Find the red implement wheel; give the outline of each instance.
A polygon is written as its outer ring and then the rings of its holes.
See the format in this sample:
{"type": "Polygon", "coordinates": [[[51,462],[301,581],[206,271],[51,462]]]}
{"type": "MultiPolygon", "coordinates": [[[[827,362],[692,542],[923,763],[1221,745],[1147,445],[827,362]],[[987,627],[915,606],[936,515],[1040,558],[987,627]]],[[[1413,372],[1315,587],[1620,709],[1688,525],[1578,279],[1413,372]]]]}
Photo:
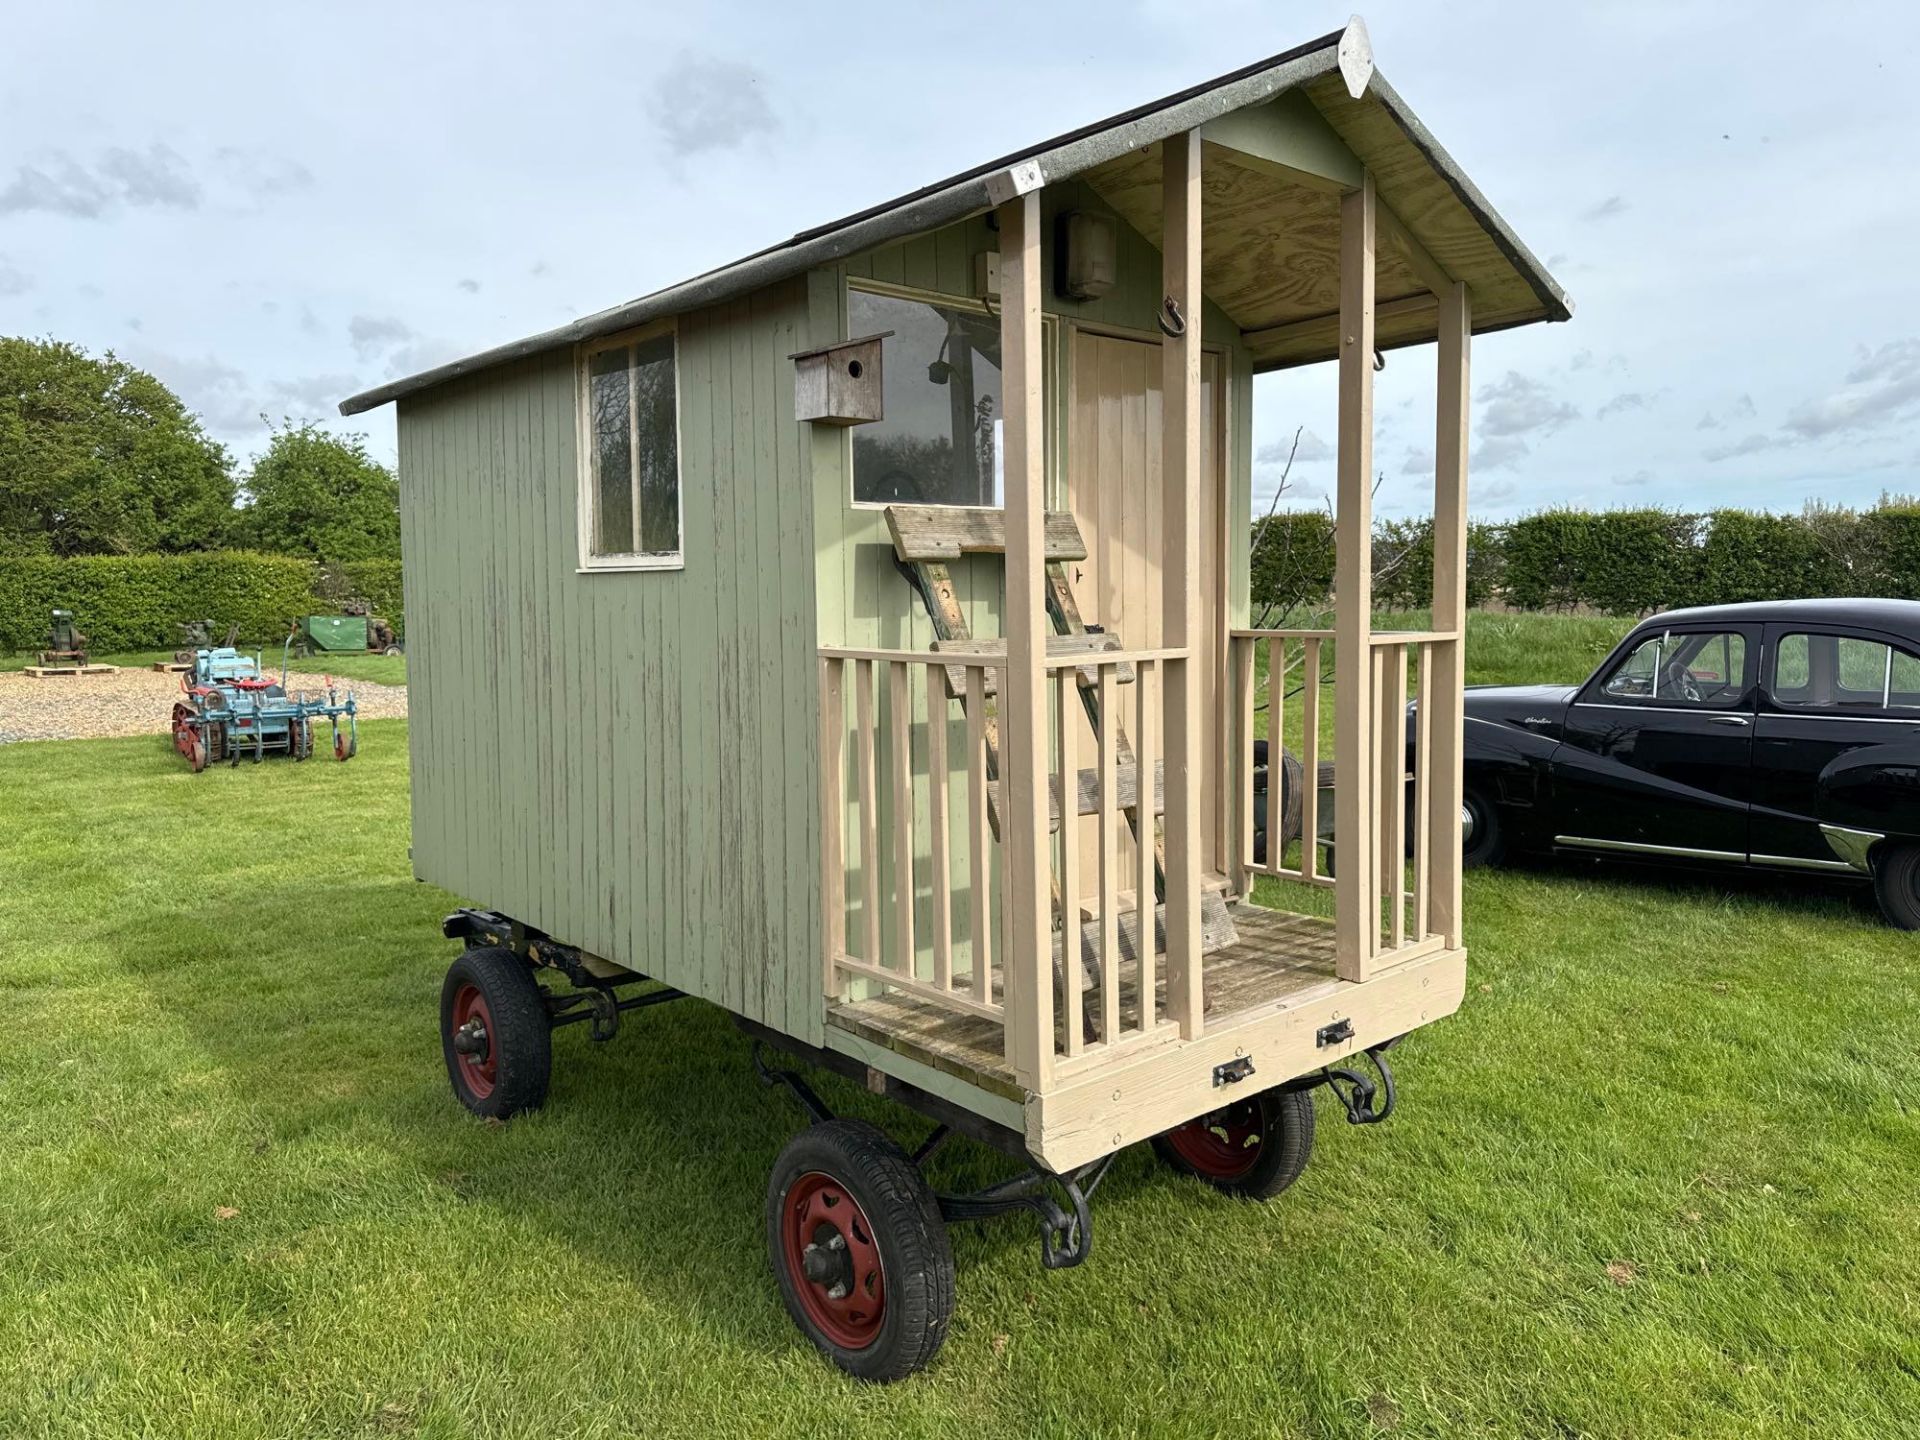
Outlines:
{"type": "Polygon", "coordinates": [[[189,727],[187,731],[186,748],[184,752],[194,773],[201,773],[208,765],[208,753],[205,739],[198,729],[189,727]]]}
{"type": "Polygon", "coordinates": [[[1155,1151],[1170,1165],[1203,1180],[1226,1193],[1262,1200],[1278,1195],[1296,1180],[1311,1159],[1315,1115],[1310,1092],[1272,1090],[1231,1103],[1152,1139],[1155,1151]]]}
{"type": "Polygon", "coordinates": [[[443,983],[441,1014],[444,1059],[455,1094],[476,1115],[502,1119],[539,1106],[545,1100],[551,1076],[551,1023],[543,996],[527,964],[502,946],[466,950],[451,966],[443,983]]]}
{"type": "Polygon", "coordinates": [[[312,728],[310,720],[302,718],[290,721],[288,740],[290,753],[296,761],[303,760],[311,756],[313,749],[312,728]]]}
{"type": "Polygon", "coordinates": [[[767,1229],[770,1254],[785,1305],[797,1325],[837,1366],[857,1378],[878,1381],[898,1380],[927,1366],[943,1343],[952,1313],[955,1266],[937,1203],[920,1172],[892,1140],[864,1121],[836,1120],[811,1126],[787,1143],[775,1165],[767,1195],[767,1229]]]}
{"type": "Polygon", "coordinates": [[[173,744],[177,752],[184,756],[189,755],[189,744],[195,728],[190,722],[197,712],[185,702],[176,702],[172,709],[170,724],[173,744]]]}
{"type": "Polygon", "coordinates": [[[348,731],[336,728],[334,732],[334,752],[336,760],[344,762],[352,758],[357,752],[357,739],[348,731]]]}

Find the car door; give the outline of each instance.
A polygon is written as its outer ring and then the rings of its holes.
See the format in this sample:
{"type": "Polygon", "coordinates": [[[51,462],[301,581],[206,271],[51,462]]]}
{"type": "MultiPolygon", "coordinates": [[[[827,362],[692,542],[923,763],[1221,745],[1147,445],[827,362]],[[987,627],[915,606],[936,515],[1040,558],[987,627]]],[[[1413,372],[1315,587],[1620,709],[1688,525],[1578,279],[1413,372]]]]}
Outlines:
{"type": "Polygon", "coordinates": [[[1702,625],[1638,631],[1582,688],[1568,708],[1562,739],[1550,765],[1556,844],[1575,848],[1743,862],[1747,854],[1751,748],[1761,633],[1758,625],[1702,625]]]}
{"type": "Polygon", "coordinates": [[[1818,778],[1835,758],[1857,747],[1920,736],[1920,659],[1910,647],[1878,632],[1850,627],[1781,623],[1767,626],[1763,681],[1754,730],[1751,845],[1754,862],[1840,870],[1851,868],[1835,856],[1819,829],[1818,778]]]}

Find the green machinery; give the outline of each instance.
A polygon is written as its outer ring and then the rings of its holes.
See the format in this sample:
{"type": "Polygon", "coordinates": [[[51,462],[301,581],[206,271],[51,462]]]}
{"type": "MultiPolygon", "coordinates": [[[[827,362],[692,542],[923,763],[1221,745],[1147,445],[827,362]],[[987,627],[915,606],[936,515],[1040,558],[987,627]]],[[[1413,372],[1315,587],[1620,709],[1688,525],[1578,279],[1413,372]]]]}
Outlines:
{"type": "Polygon", "coordinates": [[[294,642],[296,650],[302,655],[372,653],[398,655],[402,653],[396,632],[388,621],[362,610],[352,613],[354,606],[344,607],[349,613],[331,615],[311,615],[299,617],[294,622],[294,642]]]}

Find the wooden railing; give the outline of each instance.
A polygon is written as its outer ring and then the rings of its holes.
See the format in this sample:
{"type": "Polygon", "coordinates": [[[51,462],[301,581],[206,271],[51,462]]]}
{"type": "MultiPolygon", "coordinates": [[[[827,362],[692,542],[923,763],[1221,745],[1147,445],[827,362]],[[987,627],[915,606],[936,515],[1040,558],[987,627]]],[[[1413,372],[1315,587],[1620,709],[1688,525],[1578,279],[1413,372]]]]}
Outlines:
{"type": "Polygon", "coordinates": [[[1238,863],[1242,871],[1328,887],[1335,882],[1320,869],[1319,840],[1321,820],[1332,818],[1322,808],[1319,788],[1323,650],[1329,650],[1334,634],[1328,629],[1233,630],[1230,639],[1230,669],[1235,712],[1240,716],[1241,742],[1233,759],[1237,767],[1238,863]],[[1296,712],[1299,748],[1294,753],[1303,766],[1301,850],[1297,866],[1285,865],[1282,753],[1287,729],[1288,698],[1295,652],[1300,656],[1296,712]],[[1253,743],[1262,738],[1268,742],[1266,829],[1267,843],[1264,859],[1256,860],[1253,743]],[[1265,710],[1258,705],[1257,656],[1263,646],[1267,660],[1265,710]]]}
{"type": "Polygon", "coordinates": [[[1181,650],[1085,651],[1048,656],[1047,876],[1054,922],[1048,951],[1012,946],[1003,895],[999,823],[1004,794],[991,756],[998,746],[997,696],[1006,676],[1004,656],[828,647],[820,650],[821,864],[825,993],[830,1001],[846,1000],[864,982],[1006,1027],[1009,1009],[1033,1004],[1043,983],[1050,987],[1054,1039],[1048,1073],[1068,1074],[1125,1046],[1164,1038],[1173,1028],[1161,990],[1177,994],[1180,961],[1159,954],[1157,826],[1165,791],[1161,681],[1166,665],[1186,658],[1181,650]]]}
{"type": "Polygon", "coordinates": [[[1059,924],[1054,939],[1055,992],[1068,1002],[1055,1005],[1056,1076],[1112,1057],[1117,1048],[1157,1041],[1173,1030],[1160,990],[1177,995],[1182,979],[1177,945],[1166,955],[1158,953],[1160,887],[1155,830],[1169,779],[1161,752],[1164,727],[1162,682],[1169,664],[1187,659],[1180,649],[1138,649],[1048,657],[1053,753],[1049,787],[1057,819],[1051,876],[1059,924]]]}
{"type": "MultiPolygon", "coordinates": [[[[1458,757],[1435,751],[1436,715],[1448,716],[1460,700],[1435,689],[1435,656],[1460,642],[1452,632],[1376,632],[1371,634],[1366,754],[1369,758],[1370,832],[1378,838],[1357,855],[1332,852],[1337,880],[1324,873],[1318,848],[1325,807],[1318,782],[1321,742],[1323,654],[1333,646],[1333,632],[1310,630],[1231,631],[1231,686],[1240,726],[1237,796],[1238,865],[1249,886],[1255,874],[1323,887],[1364,886],[1362,914],[1375,917],[1373,932],[1362,937],[1362,953],[1371,967],[1416,958],[1449,943],[1437,897],[1458,880],[1461,842],[1457,775],[1450,784],[1441,771],[1458,765],[1458,757]],[[1283,740],[1292,744],[1303,768],[1301,847],[1297,864],[1287,865],[1283,832],[1283,740]],[[1267,846],[1263,860],[1254,860],[1253,740],[1268,740],[1267,846]],[[1265,708],[1261,711],[1257,650],[1266,647],[1265,708]],[[1297,647],[1301,661],[1296,672],[1289,663],[1297,647]]],[[[1332,787],[1335,793],[1348,778],[1335,770],[1332,787]]]]}
{"type": "Polygon", "coordinates": [[[949,1009],[1004,1024],[1010,970],[1003,965],[1005,917],[998,913],[999,848],[994,838],[999,786],[988,757],[995,696],[1004,680],[1005,658],[873,649],[822,648],[820,654],[821,864],[825,993],[831,1001],[847,998],[852,982],[865,981],[917,996],[949,1009]],[[964,877],[964,892],[956,898],[956,875],[964,877]]]}

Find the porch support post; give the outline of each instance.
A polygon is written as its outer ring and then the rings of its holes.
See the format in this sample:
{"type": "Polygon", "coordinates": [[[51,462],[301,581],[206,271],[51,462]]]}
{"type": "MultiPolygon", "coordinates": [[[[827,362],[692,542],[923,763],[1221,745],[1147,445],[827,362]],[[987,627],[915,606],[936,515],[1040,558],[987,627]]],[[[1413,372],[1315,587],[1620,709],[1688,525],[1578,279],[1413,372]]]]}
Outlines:
{"type": "Polygon", "coordinates": [[[1044,403],[1042,389],[1042,300],[1040,196],[1036,187],[998,206],[1001,265],[1002,386],[1005,508],[1007,526],[1005,632],[1009,659],[999,705],[1004,804],[1002,818],[1009,919],[1006,965],[1009,1056],[1017,1081],[1030,1092],[1044,1090],[1051,1075],[1054,1043],[1049,840],[1046,809],[1048,720],[1046,714],[1044,564],[1044,403]]]}
{"type": "MultiPolygon", "coordinates": [[[[1201,134],[1193,130],[1163,140],[1163,270],[1167,306],[1183,323],[1163,327],[1162,343],[1163,525],[1163,646],[1182,648],[1185,658],[1169,661],[1163,668],[1165,755],[1164,842],[1168,1012],[1183,1038],[1197,1038],[1203,1030],[1201,912],[1201,737],[1205,726],[1200,704],[1200,629],[1204,612],[1200,599],[1201,368],[1204,300],[1201,279],[1201,134]]],[[[1143,920],[1141,935],[1152,934],[1143,920]]]]}
{"type": "Polygon", "coordinates": [[[1377,205],[1372,174],[1365,173],[1360,188],[1346,193],[1341,202],[1340,323],[1336,531],[1335,697],[1336,739],[1335,851],[1336,855],[1336,974],[1345,981],[1367,980],[1379,939],[1376,827],[1379,816],[1372,775],[1375,761],[1371,653],[1371,581],[1373,382],[1376,219],[1377,205]]]}
{"type": "Polygon", "coordinates": [[[1420,704],[1429,713],[1431,797],[1428,851],[1431,874],[1425,930],[1445,936],[1449,947],[1461,946],[1462,786],[1466,593],[1469,396],[1470,299],[1465,284],[1456,281],[1439,292],[1436,470],[1434,502],[1432,628],[1459,638],[1435,643],[1430,675],[1433,693],[1420,695],[1420,704]]]}

